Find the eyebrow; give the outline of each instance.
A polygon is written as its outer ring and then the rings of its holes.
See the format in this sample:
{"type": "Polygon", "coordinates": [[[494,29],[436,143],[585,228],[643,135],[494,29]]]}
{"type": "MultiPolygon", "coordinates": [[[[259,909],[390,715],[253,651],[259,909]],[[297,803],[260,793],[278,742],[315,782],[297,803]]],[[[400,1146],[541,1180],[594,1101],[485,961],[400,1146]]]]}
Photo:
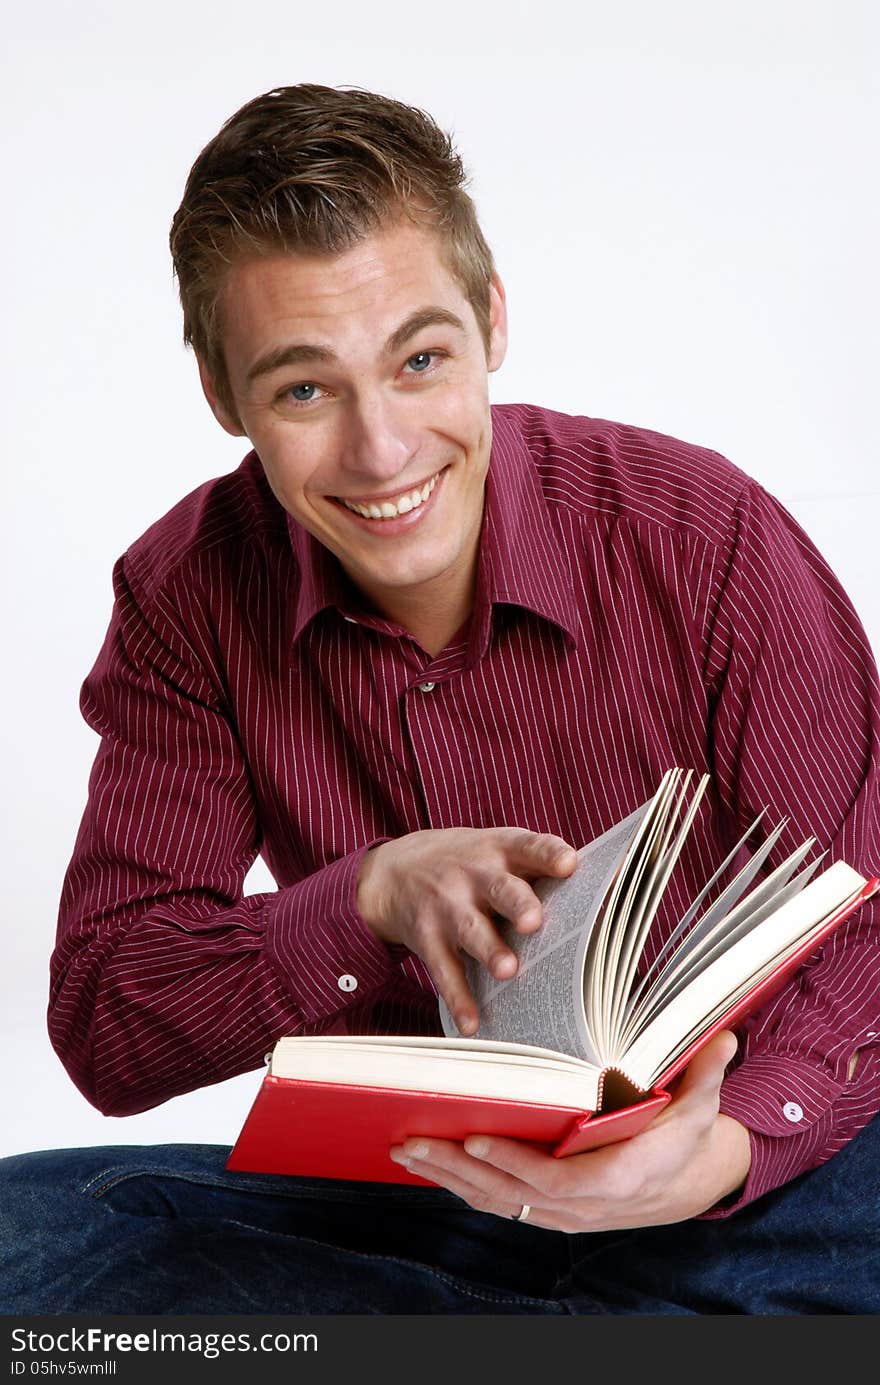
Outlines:
{"type": "MultiPolygon", "coordinates": [[[[248,384],[260,377],[283,367],[306,363],[338,363],[339,357],[329,348],[320,344],[303,342],[289,344],[274,349],[261,356],[248,371],[246,377],[248,384]]],[[[466,334],[465,324],[455,313],[438,306],[428,306],[415,311],[400,324],[386,341],[383,351],[384,355],[393,355],[414,336],[429,326],[447,325],[466,334]]]]}

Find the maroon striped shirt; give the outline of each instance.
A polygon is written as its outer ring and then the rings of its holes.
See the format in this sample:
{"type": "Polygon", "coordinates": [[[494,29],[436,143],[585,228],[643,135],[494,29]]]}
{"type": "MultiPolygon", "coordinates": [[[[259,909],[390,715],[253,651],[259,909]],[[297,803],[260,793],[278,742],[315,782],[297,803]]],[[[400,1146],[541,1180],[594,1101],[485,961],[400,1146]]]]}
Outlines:
{"type": "MultiPolygon", "coordinates": [[[[649,960],[698,886],[763,807],[768,825],[789,819],[779,855],[815,834],[821,848],[870,874],[880,867],[877,754],[880,708],[875,667],[864,632],[834,576],[785,509],[719,455],[645,430],[519,405],[493,406],[493,439],[474,613],[449,646],[432,659],[400,628],[365,607],[334,558],[289,518],[272,495],[256,456],[186,497],[127,551],[114,568],[115,604],[106,641],[82,690],[82,714],[102,738],[61,902],[48,1017],[52,1041],[79,1089],[104,1112],[124,1115],[258,1066],[279,1035],[315,1032],[435,1032],[437,997],[420,960],[373,937],[355,908],[357,869],[368,844],[428,827],[516,825],[558,834],[579,847],[647,800],[672,764],[711,772],[714,785],[650,938],[649,960]],[[279,889],[243,897],[243,880],[260,852],[279,889]]],[[[740,1205],[830,1157],[880,1109],[878,910],[866,905],[780,995],[742,1029],[740,1052],[722,1087],[722,1109],[752,1130],[753,1165],[740,1205]]]]}

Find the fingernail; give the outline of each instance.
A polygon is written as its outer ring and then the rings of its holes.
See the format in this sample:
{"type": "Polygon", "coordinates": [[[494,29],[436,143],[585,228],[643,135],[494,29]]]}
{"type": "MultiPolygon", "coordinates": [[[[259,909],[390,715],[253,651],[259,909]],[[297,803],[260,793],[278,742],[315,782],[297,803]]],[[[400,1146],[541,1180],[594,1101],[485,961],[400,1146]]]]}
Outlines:
{"type": "Polygon", "coordinates": [[[426,1158],[429,1152],[429,1147],[423,1141],[409,1147],[407,1152],[410,1159],[422,1159],[426,1158]]]}
{"type": "Polygon", "coordinates": [[[388,1152],[391,1160],[406,1167],[410,1167],[411,1161],[409,1157],[400,1149],[393,1149],[388,1152]]]}
{"type": "Polygon", "coordinates": [[[496,977],[500,979],[512,976],[515,972],[517,967],[517,960],[516,956],[508,952],[504,952],[493,958],[491,968],[496,977]]]}
{"type": "Polygon", "coordinates": [[[474,1157],[483,1158],[489,1153],[489,1141],[482,1137],[474,1137],[466,1140],[464,1145],[466,1152],[474,1157]]]}

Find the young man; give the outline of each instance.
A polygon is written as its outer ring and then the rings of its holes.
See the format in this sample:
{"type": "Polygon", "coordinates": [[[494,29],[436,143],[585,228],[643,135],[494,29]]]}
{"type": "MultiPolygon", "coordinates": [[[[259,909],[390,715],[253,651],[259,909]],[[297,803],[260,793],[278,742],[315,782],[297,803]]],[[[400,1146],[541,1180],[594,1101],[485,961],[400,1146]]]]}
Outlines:
{"type": "MultiPolygon", "coordinates": [[[[836,579],[784,509],[718,455],[640,429],[518,405],[489,407],[488,376],[505,358],[506,299],[449,142],[425,114],[369,93],[303,86],[268,93],[239,110],[196,160],[170,234],[185,321],[207,399],[221,426],[253,446],[239,468],[182,500],[117,562],[112,626],[81,697],[84,716],[103,738],[62,900],[52,977],[50,1034],[75,1083],[102,1111],[120,1116],[255,1067],[282,1033],[437,1031],[439,991],[465,1034],[478,1024],[461,963],[465,951],[502,977],[517,965],[502,932],[541,926],[535,879],[571,872],[575,849],[645,801],[672,764],[712,772],[712,790],[650,943],[655,953],[699,883],[760,811],[789,822],[780,851],[807,838],[869,874],[880,866],[877,675],[864,633],[836,579]],[[276,892],[242,898],[243,878],[260,850],[279,884],[276,892]]],[[[668,1312],[864,1312],[880,1308],[876,1175],[880,1098],[878,912],[865,906],[739,1035],[722,1034],[692,1063],[665,1113],[633,1141],[561,1161],[506,1139],[410,1140],[393,1155],[439,1186],[421,1189],[227,1174],[224,1150],[178,1147],[57,1152],[4,1161],[7,1311],[668,1312]]]]}

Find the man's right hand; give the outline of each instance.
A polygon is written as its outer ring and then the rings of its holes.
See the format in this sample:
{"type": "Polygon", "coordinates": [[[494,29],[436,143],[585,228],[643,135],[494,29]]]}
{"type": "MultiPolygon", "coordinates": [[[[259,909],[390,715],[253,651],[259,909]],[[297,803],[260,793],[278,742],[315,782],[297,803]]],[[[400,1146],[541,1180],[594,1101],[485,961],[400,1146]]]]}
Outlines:
{"type": "Polygon", "coordinates": [[[506,945],[498,928],[499,919],[524,934],[536,931],[542,925],[541,903],[529,882],[544,876],[565,877],[573,872],[577,859],[575,849],[560,838],[513,827],[488,829],[458,828],[418,831],[374,848],[365,855],[358,883],[357,906],[374,935],[386,942],[403,944],[423,959],[461,1034],[473,1034],[479,1026],[478,1007],[467,985],[460,952],[466,952],[487,967],[493,977],[506,980],[515,974],[518,964],[516,954],[506,945]]]}

